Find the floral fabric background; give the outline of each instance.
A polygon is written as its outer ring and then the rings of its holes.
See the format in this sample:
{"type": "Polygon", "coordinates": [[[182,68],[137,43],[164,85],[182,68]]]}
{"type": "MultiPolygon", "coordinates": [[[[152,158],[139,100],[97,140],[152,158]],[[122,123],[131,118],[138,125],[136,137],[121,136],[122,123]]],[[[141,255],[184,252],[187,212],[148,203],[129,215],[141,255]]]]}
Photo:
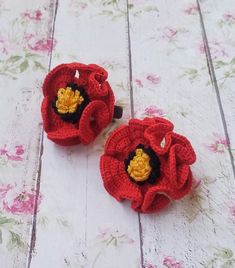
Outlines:
{"type": "Polygon", "coordinates": [[[0,50],[1,54],[0,65],[1,89],[0,110],[0,267],[6,268],[37,267],[92,267],[113,268],[128,267],[163,268],[216,267],[235,268],[235,185],[234,181],[235,131],[234,81],[235,7],[233,1],[205,0],[198,1],[186,0],[181,1],[165,0],[66,0],[14,1],[0,0],[0,50]],[[131,210],[128,203],[119,204],[106,194],[99,173],[99,160],[105,141],[112,130],[132,117],[141,118],[159,116],[173,120],[177,132],[189,137],[197,153],[197,163],[193,166],[194,184],[192,193],[184,200],[174,203],[163,213],[152,215],[139,215],[131,210]],[[40,114],[41,84],[47,71],[60,63],[74,61],[100,64],[109,71],[109,79],[116,96],[116,102],[124,107],[124,117],[107,127],[92,145],[65,148],[52,144],[43,133],[40,114]],[[200,17],[200,12],[204,21],[207,40],[203,38],[200,17]],[[208,69],[208,61],[213,65],[214,75],[208,69]]]}

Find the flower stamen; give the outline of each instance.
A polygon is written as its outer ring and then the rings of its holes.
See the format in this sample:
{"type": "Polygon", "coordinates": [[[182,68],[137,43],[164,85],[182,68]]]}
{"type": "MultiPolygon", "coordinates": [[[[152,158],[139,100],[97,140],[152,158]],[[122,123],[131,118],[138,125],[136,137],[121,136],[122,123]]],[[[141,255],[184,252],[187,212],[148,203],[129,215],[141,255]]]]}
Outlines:
{"type": "Polygon", "coordinates": [[[71,87],[68,87],[64,88],[60,88],[57,93],[57,98],[58,98],[55,104],[55,105],[57,109],[58,113],[63,114],[68,114],[66,113],[72,114],[76,112],[79,105],[81,105],[84,100],[84,99],[79,90],[72,90],[72,88],[71,87]]]}
{"type": "Polygon", "coordinates": [[[143,149],[136,149],[135,151],[135,155],[128,165],[127,171],[131,178],[133,178],[135,181],[140,182],[146,181],[149,177],[151,173],[152,169],[150,165],[150,156],[146,153],[145,153],[143,149]]]}

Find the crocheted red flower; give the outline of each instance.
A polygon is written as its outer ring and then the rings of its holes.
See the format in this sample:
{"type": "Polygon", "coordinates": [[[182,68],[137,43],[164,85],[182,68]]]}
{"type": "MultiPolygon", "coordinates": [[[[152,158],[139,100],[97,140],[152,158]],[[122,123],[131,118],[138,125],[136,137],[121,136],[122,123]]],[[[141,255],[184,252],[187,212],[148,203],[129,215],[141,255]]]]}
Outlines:
{"type": "Polygon", "coordinates": [[[94,140],[96,136],[100,133],[102,129],[106,127],[112,119],[114,115],[114,95],[108,82],[106,81],[108,74],[103,68],[93,64],[87,65],[79,63],[72,63],[68,64],[62,64],[58,66],[49,73],[45,79],[43,86],[43,91],[44,97],[41,108],[44,130],[47,132],[48,138],[58,144],[67,146],[77,144],[79,143],[88,144],[94,140]]]}
{"type": "Polygon", "coordinates": [[[105,152],[101,159],[100,165],[101,173],[106,190],[119,201],[129,199],[134,210],[144,213],[149,213],[156,212],[166,207],[172,199],[175,200],[182,198],[190,191],[192,184],[192,174],[189,166],[194,163],[196,158],[193,148],[187,138],[173,132],[173,124],[169,121],[165,119],[156,117],[157,118],[146,118],[143,120],[134,119],[130,120],[128,125],[124,125],[115,130],[108,139],[105,146],[105,152]]]}

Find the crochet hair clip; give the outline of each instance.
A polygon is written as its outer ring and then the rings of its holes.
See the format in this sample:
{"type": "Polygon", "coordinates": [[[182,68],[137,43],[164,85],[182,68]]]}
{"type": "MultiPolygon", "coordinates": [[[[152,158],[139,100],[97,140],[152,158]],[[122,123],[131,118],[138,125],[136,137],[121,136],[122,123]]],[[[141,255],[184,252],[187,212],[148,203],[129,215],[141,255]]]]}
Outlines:
{"type": "Polygon", "coordinates": [[[196,155],[190,143],[187,138],[172,131],[174,127],[170,121],[157,117],[155,118],[146,118],[143,120],[135,119],[131,119],[127,125],[123,125],[112,132],[105,145],[105,151],[100,160],[100,170],[104,185],[109,194],[119,201],[127,200],[131,201],[131,207],[136,211],[144,213],[150,213],[157,212],[168,206],[171,201],[181,199],[190,192],[192,185],[192,173],[190,167],[196,160],[196,155]]]}
{"type": "Polygon", "coordinates": [[[41,108],[44,129],[49,139],[58,144],[66,146],[82,143],[87,144],[91,143],[96,137],[114,118],[118,119],[122,117],[122,108],[114,105],[115,97],[110,85],[107,80],[108,74],[106,70],[99,66],[94,64],[87,65],[79,63],[72,63],[68,64],[62,64],[53,69],[46,77],[43,84],[43,93],[44,97],[41,108]]]}

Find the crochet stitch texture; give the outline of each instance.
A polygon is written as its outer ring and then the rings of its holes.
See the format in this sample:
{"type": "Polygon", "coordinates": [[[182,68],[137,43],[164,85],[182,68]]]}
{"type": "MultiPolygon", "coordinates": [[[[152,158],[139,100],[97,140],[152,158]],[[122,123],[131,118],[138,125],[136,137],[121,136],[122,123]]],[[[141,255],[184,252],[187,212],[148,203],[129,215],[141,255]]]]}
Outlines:
{"type": "Polygon", "coordinates": [[[190,143],[187,138],[172,131],[174,127],[170,121],[162,118],[154,117],[156,118],[146,118],[143,120],[135,119],[131,119],[127,125],[124,125],[112,132],[105,145],[105,151],[100,160],[100,170],[104,185],[107,191],[115,198],[119,201],[127,199],[131,201],[131,205],[134,210],[144,213],[151,213],[160,211],[168,205],[170,201],[180,199],[190,192],[192,184],[192,173],[189,166],[194,163],[196,159],[195,153],[190,143]],[[147,179],[148,172],[140,172],[139,168],[142,167],[149,171],[149,165],[148,160],[151,166],[152,175],[147,179]],[[131,170],[140,177],[143,173],[142,183],[139,183],[140,178],[135,179],[131,177],[132,172],[127,172],[131,170]],[[140,152],[138,148],[144,148],[140,152]]]}
{"type": "Polygon", "coordinates": [[[80,143],[87,144],[91,143],[102,130],[104,128],[110,123],[114,115],[114,95],[109,83],[106,81],[108,74],[102,67],[92,64],[87,65],[79,63],[60,64],[47,75],[43,84],[43,93],[44,97],[41,108],[44,129],[49,139],[58,144],[66,146],[72,145],[80,143]],[[65,96],[60,96],[62,92],[65,96]],[[77,100],[79,94],[80,101],[77,100]],[[77,72],[80,76],[77,77],[77,72]]]}

